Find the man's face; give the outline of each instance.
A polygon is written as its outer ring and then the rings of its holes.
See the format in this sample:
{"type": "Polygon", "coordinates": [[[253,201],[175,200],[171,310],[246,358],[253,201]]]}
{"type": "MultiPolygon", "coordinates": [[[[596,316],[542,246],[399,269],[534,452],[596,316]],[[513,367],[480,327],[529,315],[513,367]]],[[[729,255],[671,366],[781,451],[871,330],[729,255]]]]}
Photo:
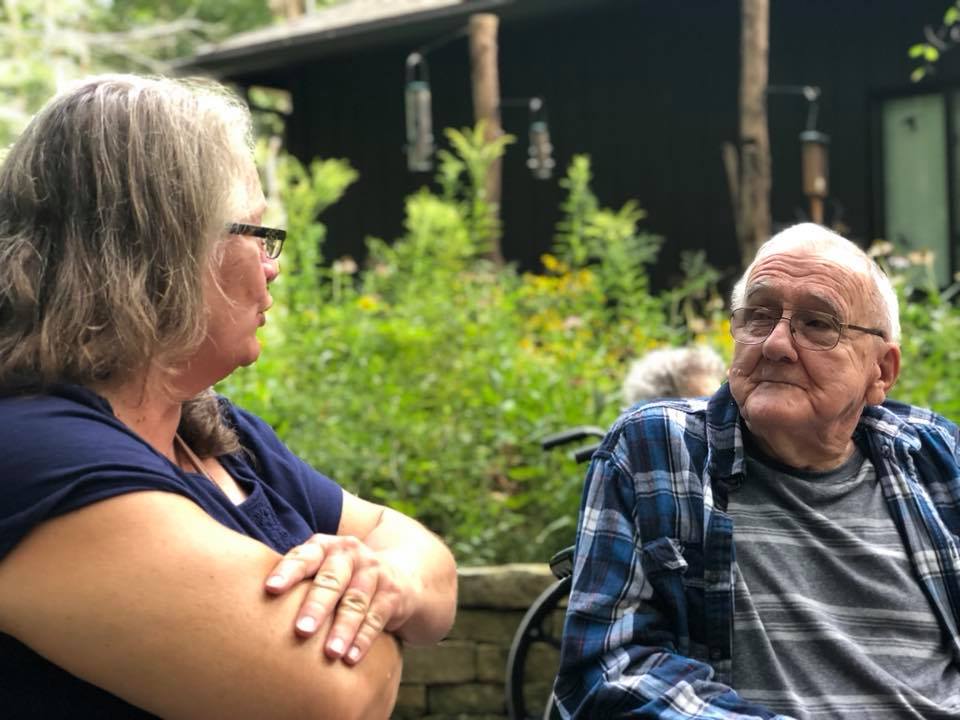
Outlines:
{"type": "MultiPolygon", "coordinates": [[[[777,324],[765,342],[753,346],[736,343],[729,375],[730,388],[751,433],[763,441],[786,435],[815,438],[850,437],[865,404],[880,403],[895,379],[899,361],[891,369],[887,355],[893,345],[877,336],[844,328],[838,346],[828,351],[799,348],[791,335],[786,318],[777,324]]],[[[880,310],[869,306],[874,294],[870,278],[841,264],[804,251],[797,250],[770,254],[755,265],[746,285],[744,305],[781,309],[787,318],[797,309],[815,310],[833,315],[841,321],[874,328],[882,325],[880,310]]]]}

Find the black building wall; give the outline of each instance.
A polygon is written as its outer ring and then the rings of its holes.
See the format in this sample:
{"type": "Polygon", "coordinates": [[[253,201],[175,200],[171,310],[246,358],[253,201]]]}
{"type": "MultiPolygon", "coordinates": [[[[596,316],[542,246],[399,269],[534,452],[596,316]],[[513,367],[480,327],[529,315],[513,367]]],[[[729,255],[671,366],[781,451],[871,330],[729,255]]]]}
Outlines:
{"type": "MultiPolygon", "coordinates": [[[[504,129],[519,138],[505,156],[503,187],[504,253],[525,267],[536,267],[539,255],[549,248],[563,193],[557,182],[575,152],[592,155],[595,190],[603,204],[617,207],[632,197],[649,213],[643,227],[666,237],[655,278],[669,283],[683,250],[704,249],[713,265],[735,272],[739,265],[729,193],[721,160],[721,143],[737,139],[739,67],[739,2],[735,0],[586,0],[575,10],[505,22],[500,27],[500,79],[503,98],[545,97],[558,167],[553,181],[534,181],[526,167],[526,111],[510,107],[502,111],[504,129]]],[[[829,218],[843,221],[852,236],[867,241],[883,232],[874,220],[873,173],[877,163],[871,126],[871,101],[880,94],[910,89],[907,47],[921,40],[924,24],[940,22],[946,0],[771,0],[770,83],[776,85],[816,85],[822,88],[818,127],[832,136],[829,218]]],[[[238,80],[286,85],[293,92],[294,112],[288,127],[288,146],[298,157],[346,157],[360,171],[360,179],[324,218],[330,228],[325,256],[360,255],[367,235],[392,239],[402,233],[403,197],[432,179],[406,171],[403,118],[404,63],[407,53],[437,36],[425,36],[321,58],[268,77],[249,76],[238,80]]],[[[768,98],[774,180],[772,206],[775,223],[786,224],[799,219],[806,208],[800,185],[799,135],[806,119],[806,105],[799,96],[777,95],[768,98]]],[[[437,140],[443,127],[462,127],[473,123],[467,41],[464,37],[428,54],[437,140]]],[[[947,63],[941,68],[941,82],[956,77],[947,63]]]]}

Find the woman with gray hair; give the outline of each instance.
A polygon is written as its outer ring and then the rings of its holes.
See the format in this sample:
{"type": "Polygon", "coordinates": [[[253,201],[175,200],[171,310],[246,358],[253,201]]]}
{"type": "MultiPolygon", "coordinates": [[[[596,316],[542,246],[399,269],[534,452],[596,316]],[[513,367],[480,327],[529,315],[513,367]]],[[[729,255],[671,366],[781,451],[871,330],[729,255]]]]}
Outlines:
{"type": "Polygon", "coordinates": [[[631,364],[623,385],[623,397],[627,408],[641,401],[667,397],[693,397],[710,395],[723,383],[726,370],[722,359],[713,349],[702,345],[692,345],[683,347],[652,350],[631,364]]]}
{"type": "Polygon", "coordinates": [[[285,232],[259,226],[266,204],[253,163],[249,113],[238,99],[213,82],[103,75],[56,96],[33,120],[0,166],[0,521],[0,706],[9,717],[371,718],[388,716],[396,697],[401,664],[398,640],[432,643],[447,633],[455,612],[456,576],[452,555],[430,531],[403,515],[353,496],[294,456],[264,422],[211,392],[213,384],[260,355],[256,330],[265,323],[285,232]]]}

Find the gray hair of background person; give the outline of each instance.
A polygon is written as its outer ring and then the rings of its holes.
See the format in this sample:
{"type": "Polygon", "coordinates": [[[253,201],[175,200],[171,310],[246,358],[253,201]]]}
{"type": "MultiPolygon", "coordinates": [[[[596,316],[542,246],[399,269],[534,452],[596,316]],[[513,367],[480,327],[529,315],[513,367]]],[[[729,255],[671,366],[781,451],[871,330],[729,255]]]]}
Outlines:
{"type": "MultiPolygon", "coordinates": [[[[65,382],[97,388],[131,379],[151,365],[172,379],[177,363],[195,351],[206,335],[203,283],[208,266],[217,261],[219,241],[226,238],[224,226],[240,208],[235,190],[251,166],[252,136],[249,112],[239,99],[210,82],[112,75],[89,79],[58,95],[39,112],[12,147],[0,168],[0,389],[5,392],[65,382]]],[[[236,450],[236,436],[220,421],[213,395],[208,391],[185,405],[181,431],[201,454],[236,450]]]]}
{"type": "Polygon", "coordinates": [[[627,407],[641,401],[661,397],[699,396],[712,393],[723,381],[726,369],[723,360],[712,348],[705,346],[691,346],[687,347],[652,350],[632,363],[623,385],[623,398],[627,407]]]}
{"type": "MultiPolygon", "coordinates": [[[[877,264],[856,244],[834,232],[814,223],[802,223],[783,230],[762,245],[757,252],[756,256],[734,287],[731,294],[731,309],[743,307],[747,280],[756,264],[769,254],[797,250],[812,252],[851,270],[865,273],[872,281],[875,293],[870,303],[881,312],[882,329],[886,331],[891,341],[899,343],[901,334],[898,298],[889,278],[877,264]]],[[[842,317],[843,322],[850,320],[842,317]]]]}

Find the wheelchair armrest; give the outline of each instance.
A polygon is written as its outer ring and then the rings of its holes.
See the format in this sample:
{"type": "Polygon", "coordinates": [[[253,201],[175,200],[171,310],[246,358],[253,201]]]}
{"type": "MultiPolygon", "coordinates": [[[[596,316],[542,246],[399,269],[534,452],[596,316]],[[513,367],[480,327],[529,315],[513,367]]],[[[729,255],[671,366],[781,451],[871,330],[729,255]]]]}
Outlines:
{"type": "Polygon", "coordinates": [[[551,557],[549,561],[549,565],[554,576],[559,580],[563,579],[572,575],[574,546],[570,546],[558,552],[551,557]]]}
{"type": "Polygon", "coordinates": [[[603,438],[606,432],[601,428],[594,426],[586,426],[586,425],[567,429],[554,433],[543,438],[540,441],[542,449],[547,450],[557,446],[591,437],[603,438]]]}
{"type": "Polygon", "coordinates": [[[575,462],[579,464],[589,461],[600,446],[600,443],[580,447],[572,451],[571,455],[575,462]]]}

